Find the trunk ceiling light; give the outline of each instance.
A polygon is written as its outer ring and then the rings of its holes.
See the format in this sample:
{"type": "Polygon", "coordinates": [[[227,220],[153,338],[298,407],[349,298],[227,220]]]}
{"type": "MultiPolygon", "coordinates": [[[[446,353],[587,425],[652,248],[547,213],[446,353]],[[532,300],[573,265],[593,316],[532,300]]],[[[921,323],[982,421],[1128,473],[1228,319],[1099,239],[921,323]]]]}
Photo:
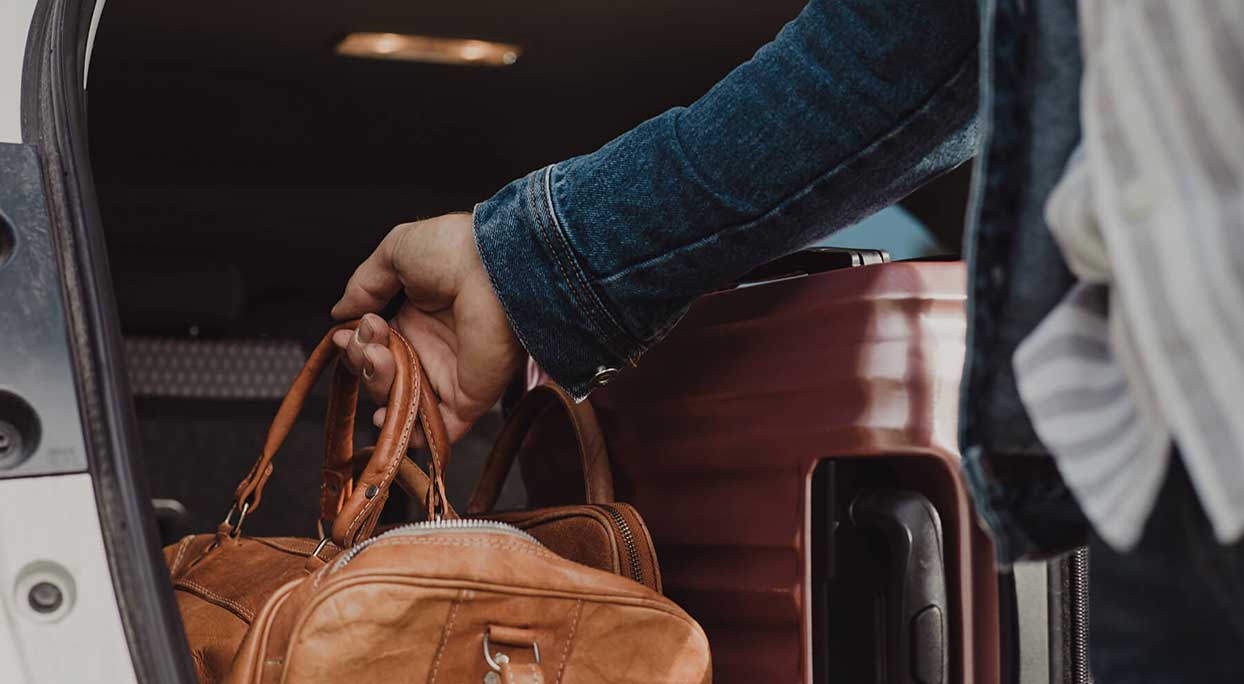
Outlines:
{"type": "Polygon", "coordinates": [[[517,45],[470,39],[445,38],[393,33],[378,33],[356,32],[345,37],[334,49],[337,54],[351,57],[459,65],[506,66],[514,64],[521,54],[521,48],[517,45]]]}

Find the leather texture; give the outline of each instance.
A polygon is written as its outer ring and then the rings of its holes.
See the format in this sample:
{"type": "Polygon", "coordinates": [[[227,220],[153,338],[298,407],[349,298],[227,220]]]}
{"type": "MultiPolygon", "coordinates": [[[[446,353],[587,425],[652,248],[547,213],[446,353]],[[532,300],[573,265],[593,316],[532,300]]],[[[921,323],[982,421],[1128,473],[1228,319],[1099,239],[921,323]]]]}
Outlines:
{"type": "MultiPolygon", "coordinates": [[[[459,516],[445,498],[443,472],[451,456],[439,410],[413,350],[395,330],[389,337],[396,368],[387,417],[375,446],[353,453],[352,435],[358,381],[339,368],[334,371],[328,414],[320,523],[327,532],[322,540],[295,538],[251,538],[240,535],[244,521],[258,509],[277,454],[316,379],[335,357],[330,336],[347,325],[335,327],[312,353],[278,411],[262,453],[235,492],[234,506],[215,534],[192,535],[164,549],[200,682],[220,682],[229,670],[244,636],[256,628],[258,616],[290,595],[286,589],[315,576],[345,549],[372,536],[380,510],[394,481],[409,491],[429,512],[429,518],[455,521],[459,516]],[[432,453],[427,474],[406,455],[413,429],[422,429],[432,453]]],[[[659,596],[660,575],[651,538],[634,508],[612,501],[612,479],[599,430],[584,408],[575,407],[562,393],[562,408],[582,435],[575,453],[584,467],[581,477],[592,504],[486,515],[510,521],[537,537],[522,554],[548,558],[558,553],[590,567],[564,561],[587,575],[574,578],[580,590],[588,593],[601,574],[633,578],[659,604],[685,618],[675,606],[659,596]]],[[[528,425],[518,419],[506,428],[485,469],[503,481],[528,425]]],[[[493,669],[502,682],[545,681],[540,668],[517,657],[493,669]]],[[[533,393],[525,415],[558,398],[556,389],[533,393]]],[[[512,640],[525,628],[512,622],[498,626],[500,638],[512,640]]],[[[472,499],[481,504],[496,501],[485,483],[472,499]]],[[[436,640],[423,643],[424,650],[433,650],[436,640]]]]}
{"type": "Polygon", "coordinates": [[[501,521],[516,526],[535,537],[550,550],[588,566],[626,576],[658,592],[662,591],[660,570],[651,536],[640,514],[630,505],[615,501],[611,465],[595,413],[590,402],[575,403],[565,391],[555,385],[547,384],[530,389],[512,410],[485,465],[467,509],[467,516],[501,521]],[[574,494],[572,486],[563,488],[561,498],[542,502],[543,507],[519,511],[486,513],[494,507],[501,487],[517,459],[525,463],[551,463],[555,461],[572,464],[562,473],[567,483],[582,482],[582,490],[574,494]],[[539,441],[537,426],[554,429],[571,438],[551,443],[539,441]]]}
{"type": "MultiPolygon", "coordinates": [[[[500,521],[526,531],[555,553],[588,566],[626,576],[658,592],[662,590],[660,569],[650,532],[639,513],[629,504],[615,501],[610,461],[590,402],[576,403],[557,386],[546,385],[533,388],[519,401],[504,426],[486,462],[467,509],[467,517],[500,521]],[[556,459],[576,466],[564,474],[572,482],[583,482],[581,492],[563,494],[566,500],[584,502],[513,511],[491,512],[501,487],[516,460],[535,464],[556,459]],[[537,442],[533,449],[528,438],[537,424],[563,431],[573,439],[553,443],[537,442]]],[[[403,459],[395,481],[417,502],[426,498],[430,480],[410,459],[403,459]]],[[[459,514],[446,502],[445,518],[456,518],[459,514]]],[[[369,459],[370,449],[363,449],[355,457],[354,461],[369,459]]]]}
{"type": "Polygon", "coordinates": [[[989,684],[999,681],[996,572],[990,541],[975,520],[959,467],[956,440],[958,389],[965,348],[965,273],[962,263],[900,262],[843,269],[717,293],[701,298],[664,342],[650,350],[639,365],[591,396],[612,458],[616,495],[634,505],[646,520],[661,559],[665,593],[703,624],[712,644],[718,684],[811,682],[810,529],[810,476],[820,459],[902,459],[893,486],[925,493],[943,520],[948,584],[950,682],[989,684]]]}
{"type": "MultiPolygon", "coordinates": [[[[395,528],[268,592],[270,598],[256,614],[225,681],[235,684],[273,682],[488,682],[539,684],[550,682],[711,682],[711,666],[707,639],[695,620],[652,588],[618,574],[567,560],[519,529],[484,519],[460,519],[445,499],[436,475],[428,476],[407,458],[398,458],[375,496],[380,499],[395,480],[426,502],[430,521],[395,528]]],[[[548,538],[565,538],[571,554],[576,544],[617,550],[620,540],[594,539],[559,521],[560,511],[541,510],[492,515],[519,516],[530,530],[559,530],[548,538]]],[[[501,440],[487,467],[502,478],[512,461],[512,440],[501,440]]],[[[344,499],[348,504],[330,521],[333,532],[354,530],[354,522],[343,525],[350,501],[369,485],[360,481],[344,499]]],[[[595,528],[608,533],[601,504],[566,507],[581,524],[589,510],[596,516],[595,528]]],[[[436,404],[420,395],[417,412],[424,427],[440,422],[436,404]]],[[[422,376],[417,358],[411,353],[396,358],[417,379],[422,376]]],[[[448,461],[447,446],[429,460],[433,468],[448,461]]],[[[642,522],[631,509],[626,524],[642,530],[642,522]]],[[[607,459],[604,469],[589,467],[584,470],[608,479],[607,459]]],[[[370,469],[380,445],[363,455],[370,469]]],[[[587,491],[611,492],[604,482],[587,491]]],[[[475,501],[488,501],[487,485],[475,501]]],[[[654,555],[650,572],[657,579],[654,555]]],[[[519,422],[510,432],[526,430],[519,422]]],[[[591,457],[606,459],[602,450],[591,457]]]]}
{"type": "MultiPolygon", "coordinates": [[[[389,398],[390,408],[374,449],[370,450],[357,486],[339,500],[340,515],[335,517],[330,538],[326,536],[318,557],[312,554],[322,543],[312,539],[284,538],[250,538],[240,535],[246,517],[259,511],[266,482],[274,471],[274,460],[318,377],[337,357],[330,336],[339,329],[353,329],[357,322],[335,327],[312,352],[283,401],[272,424],[260,456],[235,491],[234,505],[216,533],[190,536],[164,550],[199,682],[219,682],[227,671],[238,646],[260,608],[281,585],[309,574],[342,549],[370,536],[399,465],[404,461],[412,430],[418,421],[435,448],[430,483],[438,482],[448,440],[433,441],[432,436],[445,434],[439,414],[425,410],[431,401],[409,345],[398,335],[390,335],[390,348],[398,362],[389,398]]],[[[335,386],[329,410],[335,402],[357,401],[357,382],[335,386]]],[[[429,498],[437,487],[428,486],[429,498]]]]}
{"type": "Polygon", "coordinates": [[[712,679],[707,640],[696,622],[671,602],[647,588],[626,579],[568,561],[537,544],[501,530],[441,528],[403,534],[397,529],[378,539],[348,561],[329,564],[311,576],[285,585],[262,609],[241,648],[227,682],[231,684],[321,683],[388,684],[395,682],[483,682],[492,671],[504,682],[571,682],[578,684],[708,683],[712,679]],[[493,669],[484,655],[486,635],[492,660],[509,666],[493,669]]]}
{"type": "Polygon", "coordinates": [[[570,487],[576,482],[583,482],[582,491],[568,494],[546,501],[528,502],[533,507],[555,504],[584,503],[602,503],[614,501],[613,481],[604,439],[594,409],[589,401],[577,403],[560,387],[550,383],[532,387],[512,409],[483,470],[480,480],[467,508],[468,514],[476,514],[494,509],[501,488],[516,460],[526,461],[533,456],[540,465],[547,466],[553,461],[569,461],[571,474],[577,471],[577,477],[571,475],[558,479],[570,487]],[[540,445],[541,430],[558,430],[569,438],[559,440],[551,445],[540,445]]]}

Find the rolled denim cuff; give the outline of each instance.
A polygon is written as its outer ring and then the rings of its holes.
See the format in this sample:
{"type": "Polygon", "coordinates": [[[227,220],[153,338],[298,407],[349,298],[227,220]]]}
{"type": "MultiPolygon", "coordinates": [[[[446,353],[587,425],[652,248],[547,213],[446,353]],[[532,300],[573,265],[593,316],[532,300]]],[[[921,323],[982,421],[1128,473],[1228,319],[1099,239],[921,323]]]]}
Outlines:
{"type": "Polygon", "coordinates": [[[522,345],[541,367],[576,400],[584,399],[592,390],[610,380],[622,367],[633,364],[643,350],[621,329],[589,281],[556,214],[550,191],[552,165],[510,183],[488,200],[475,206],[473,217],[476,246],[512,328],[522,345]]]}

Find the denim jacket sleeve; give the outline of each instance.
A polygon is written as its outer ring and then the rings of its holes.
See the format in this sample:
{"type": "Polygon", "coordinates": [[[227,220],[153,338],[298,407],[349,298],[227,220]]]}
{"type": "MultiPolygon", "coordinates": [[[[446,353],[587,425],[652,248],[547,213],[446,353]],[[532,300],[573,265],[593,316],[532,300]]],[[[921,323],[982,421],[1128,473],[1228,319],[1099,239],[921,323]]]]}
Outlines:
{"type": "Polygon", "coordinates": [[[642,353],[666,334],[696,296],[724,285],[762,263],[795,250],[892,203],[927,180],[969,158],[975,152],[978,75],[976,0],[813,0],[778,36],[689,107],[675,108],[645,122],[596,151],[541,169],[513,182],[474,209],[475,236],[480,255],[517,336],[536,361],[577,399],[587,395],[599,370],[637,363],[642,353]]]}

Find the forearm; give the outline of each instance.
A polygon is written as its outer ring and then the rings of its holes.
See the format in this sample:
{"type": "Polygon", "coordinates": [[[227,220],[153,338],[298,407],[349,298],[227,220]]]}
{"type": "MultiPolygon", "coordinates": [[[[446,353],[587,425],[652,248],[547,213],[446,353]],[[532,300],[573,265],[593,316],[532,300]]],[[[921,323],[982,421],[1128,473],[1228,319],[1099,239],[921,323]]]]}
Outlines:
{"type": "Polygon", "coordinates": [[[537,360],[576,396],[586,394],[597,367],[631,364],[677,320],[693,297],[724,284],[758,264],[791,251],[895,201],[927,179],[963,161],[973,152],[977,78],[975,1],[915,0],[816,0],[772,42],[690,107],[671,110],[645,123],[592,154],[571,159],[516,181],[475,209],[475,230],[481,255],[518,336],[537,360]]]}

